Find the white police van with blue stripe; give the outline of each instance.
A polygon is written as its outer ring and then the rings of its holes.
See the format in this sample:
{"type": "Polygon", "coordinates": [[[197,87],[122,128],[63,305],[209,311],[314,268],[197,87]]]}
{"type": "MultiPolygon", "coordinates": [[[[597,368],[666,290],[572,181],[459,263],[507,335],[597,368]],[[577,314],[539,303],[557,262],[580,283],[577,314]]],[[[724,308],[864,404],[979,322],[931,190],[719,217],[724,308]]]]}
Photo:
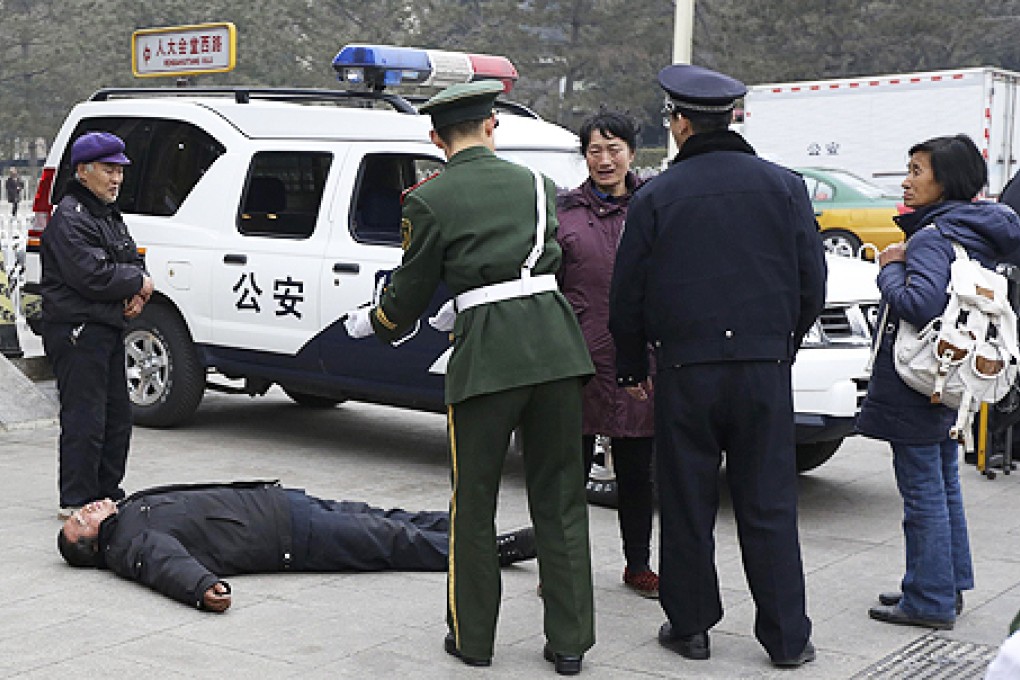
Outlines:
{"type": "MultiPolygon", "coordinates": [[[[156,285],[156,294],[126,334],[128,381],[137,424],[175,426],[191,417],[207,388],[259,395],[278,383],[298,404],[323,408],[350,399],[428,410],[443,410],[443,378],[428,369],[448,345],[448,337],[425,323],[397,348],[377,342],[352,342],[338,321],[344,312],[371,301],[378,278],[400,264],[400,193],[442,167],[442,154],[428,140],[429,121],[406,100],[383,90],[401,84],[437,86],[480,78],[500,78],[508,90],[518,73],[505,57],[354,44],[341,50],[333,64],[346,90],[231,88],[106,89],[73,108],[53,143],[36,196],[36,227],[29,235],[28,282],[39,281],[38,242],[57,190],[71,175],[70,142],[87,131],[109,131],[123,138],[132,161],[118,201],[156,285]]],[[[865,285],[865,301],[849,296],[828,312],[837,327],[822,322],[810,340],[825,352],[801,351],[795,371],[796,397],[805,469],[826,460],[846,433],[857,408],[857,389],[850,380],[866,360],[867,329],[846,322],[849,310],[878,297],[865,285]]],[[[587,175],[576,136],[516,105],[504,104],[495,140],[498,154],[542,171],[564,189],[578,185],[587,175]]]]}

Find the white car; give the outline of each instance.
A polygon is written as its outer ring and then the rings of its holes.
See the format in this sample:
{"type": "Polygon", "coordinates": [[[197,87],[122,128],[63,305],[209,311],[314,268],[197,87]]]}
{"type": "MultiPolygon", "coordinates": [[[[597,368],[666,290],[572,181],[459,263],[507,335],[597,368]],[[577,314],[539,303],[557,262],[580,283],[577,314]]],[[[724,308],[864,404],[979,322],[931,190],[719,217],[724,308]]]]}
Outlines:
{"type": "MultiPolygon", "coordinates": [[[[327,408],[348,399],[443,411],[443,377],[428,370],[448,346],[448,338],[425,323],[398,347],[350,340],[338,320],[343,313],[371,301],[378,280],[400,264],[400,193],[443,166],[442,153],[428,141],[429,122],[405,99],[370,87],[363,91],[236,88],[198,89],[180,88],[103,90],[72,109],[50,148],[35,201],[37,223],[28,236],[27,291],[36,291],[40,273],[38,244],[58,188],[71,177],[70,143],[85,131],[110,131],[124,139],[132,163],[117,201],[155,281],[156,293],[141,316],[131,322],[125,337],[129,388],[137,424],[173,427],[189,419],[207,388],[258,395],[277,383],[300,405],[327,408]]],[[[847,323],[847,297],[825,315],[811,346],[801,351],[795,383],[800,433],[805,436],[806,468],[821,464],[846,435],[858,401],[851,380],[866,358],[867,331],[847,323]]],[[[495,138],[499,154],[542,171],[564,189],[578,185],[587,175],[576,135],[518,107],[504,104],[495,138]]],[[[346,83],[389,82],[391,70],[423,80],[434,75],[399,66],[405,56],[426,64],[429,52],[404,48],[354,46],[341,51],[334,65],[346,83]]],[[[479,60],[493,70],[466,77],[498,77],[508,84],[517,74],[507,60],[479,60]]],[[[854,303],[869,304],[877,299],[865,280],[854,303]]],[[[448,297],[441,290],[427,315],[448,297]]]]}

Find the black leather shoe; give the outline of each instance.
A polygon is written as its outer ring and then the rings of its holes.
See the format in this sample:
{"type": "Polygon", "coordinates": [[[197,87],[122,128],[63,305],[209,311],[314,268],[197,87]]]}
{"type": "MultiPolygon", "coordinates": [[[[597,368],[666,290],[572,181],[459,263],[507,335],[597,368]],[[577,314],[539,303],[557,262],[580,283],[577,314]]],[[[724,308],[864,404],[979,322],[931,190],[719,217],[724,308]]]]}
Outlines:
{"type": "Polygon", "coordinates": [[[500,567],[506,567],[517,562],[534,559],[537,555],[536,543],[533,527],[528,527],[505,534],[498,535],[496,540],[500,567]]]}
{"type": "Polygon", "coordinates": [[[882,605],[869,608],[869,617],[882,622],[900,625],[909,625],[944,630],[951,630],[954,626],[954,620],[945,620],[925,618],[911,615],[904,611],[897,605],[882,605]]]}
{"type": "Polygon", "coordinates": [[[685,658],[693,660],[707,660],[710,656],[709,636],[707,632],[696,633],[689,636],[682,636],[674,635],[671,623],[667,621],[660,628],[658,634],[658,640],[661,645],[679,654],[685,658]]]}
{"type": "Polygon", "coordinates": [[[554,652],[547,644],[543,650],[543,656],[548,661],[554,663],[555,671],[561,675],[576,675],[580,673],[582,665],[583,654],[575,655],[554,652]]]}
{"type": "Polygon", "coordinates": [[[452,633],[448,633],[444,641],[444,648],[447,653],[461,660],[464,664],[475,667],[487,667],[491,665],[491,659],[487,658],[474,658],[463,655],[457,647],[455,639],[452,633]]]}
{"type": "MultiPolygon", "coordinates": [[[[902,598],[902,593],[897,591],[881,592],[878,597],[879,602],[883,605],[898,605],[902,598]]],[[[962,613],[964,605],[962,591],[957,591],[956,595],[955,604],[956,615],[958,616],[962,613]]]]}
{"type": "Polygon", "coordinates": [[[794,658],[782,660],[773,659],[772,662],[776,667],[788,669],[796,668],[808,662],[816,660],[816,651],[811,641],[807,640],[804,648],[800,654],[794,658]]]}

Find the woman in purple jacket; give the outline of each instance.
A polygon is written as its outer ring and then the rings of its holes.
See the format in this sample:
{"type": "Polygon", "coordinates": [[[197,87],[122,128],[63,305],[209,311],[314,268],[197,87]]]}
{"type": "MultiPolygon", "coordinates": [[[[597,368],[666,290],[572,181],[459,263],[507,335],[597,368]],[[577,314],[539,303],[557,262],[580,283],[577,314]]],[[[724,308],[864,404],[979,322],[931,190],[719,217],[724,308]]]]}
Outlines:
{"type": "Polygon", "coordinates": [[[585,475],[591,469],[595,434],[610,436],[619,495],[618,513],[626,563],[623,582],[644,597],[658,598],[658,576],[650,567],[650,541],[654,500],[651,468],[654,426],[652,397],[639,402],[616,385],[615,347],[608,329],[610,280],[630,197],[641,182],[630,169],[635,154],[637,126],[624,114],[603,111],[587,119],[580,128],[581,152],[587,162],[589,177],[582,185],[558,198],[559,240],[564,256],[558,276],[560,287],[576,313],[597,374],[584,390],[582,447],[585,454],[585,475]]]}

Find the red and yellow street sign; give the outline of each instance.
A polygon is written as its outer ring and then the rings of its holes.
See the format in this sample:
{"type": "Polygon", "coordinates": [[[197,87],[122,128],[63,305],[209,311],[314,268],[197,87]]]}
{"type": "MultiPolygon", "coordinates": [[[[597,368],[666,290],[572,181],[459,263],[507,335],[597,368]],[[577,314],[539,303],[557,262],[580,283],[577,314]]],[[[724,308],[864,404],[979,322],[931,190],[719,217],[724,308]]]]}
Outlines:
{"type": "Polygon", "coordinates": [[[142,29],[132,33],[132,66],[135,77],[184,76],[231,71],[236,67],[236,28],[231,22],[221,22],[184,26],[142,29]]]}

